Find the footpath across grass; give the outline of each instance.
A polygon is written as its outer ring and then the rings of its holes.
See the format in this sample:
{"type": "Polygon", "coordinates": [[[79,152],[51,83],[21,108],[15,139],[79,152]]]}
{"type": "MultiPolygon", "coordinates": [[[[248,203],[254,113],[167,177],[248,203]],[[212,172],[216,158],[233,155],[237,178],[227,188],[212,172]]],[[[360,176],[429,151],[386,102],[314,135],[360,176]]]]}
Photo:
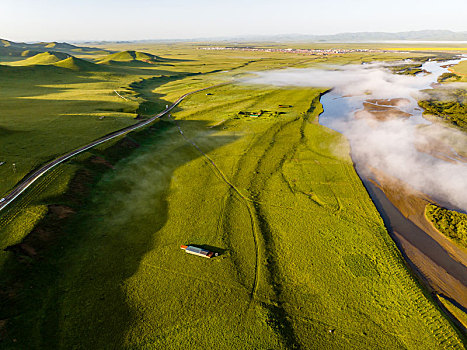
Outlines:
{"type": "Polygon", "coordinates": [[[207,348],[230,349],[464,349],[462,338],[410,274],[353,168],[348,145],[342,136],[318,124],[320,89],[287,89],[228,85],[190,96],[173,115],[107,149],[96,150],[93,156],[79,161],[81,172],[68,182],[66,195],[37,197],[38,204],[47,205],[49,213],[37,224],[32,236],[5,257],[0,284],[9,288],[3,296],[13,300],[2,313],[5,348],[162,349],[207,348]],[[216,259],[205,259],[187,254],[179,248],[182,243],[207,247],[221,254],[216,259]],[[256,116],[239,113],[245,111],[268,111],[256,116]],[[77,193],[87,193],[77,202],[77,193]],[[45,246],[41,237],[51,237],[45,246]]]}

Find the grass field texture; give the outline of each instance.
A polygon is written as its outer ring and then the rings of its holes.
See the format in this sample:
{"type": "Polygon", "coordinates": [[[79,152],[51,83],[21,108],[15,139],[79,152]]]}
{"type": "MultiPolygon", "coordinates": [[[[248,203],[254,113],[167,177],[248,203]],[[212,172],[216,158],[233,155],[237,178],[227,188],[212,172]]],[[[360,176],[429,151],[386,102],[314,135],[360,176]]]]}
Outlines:
{"type": "Polygon", "coordinates": [[[0,196],[5,194],[27,174],[49,160],[111,132],[137,122],[137,115],[143,118],[156,114],[184,93],[221,82],[241,77],[251,71],[293,66],[297,67],[323,63],[344,64],[375,60],[392,60],[400,58],[402,54],[352,54],[326,58],[268,53],[207,52],[203,50],[197,50],[198,45],[151,45],[145,46],[117,45],[106,48],[107,52],[114,49],[119,52],[107,54],[104,50],[83,50],[63,44],[52,43],[45,45],[49,50],[61,49],[67,52],[49,51],[40,53],[19,51],[16,58],[0,54],[0,150],[0,189],[0,196]]]}
{"type": "Polygon", "coordinates": [[[227,80],[250,65],[258,70],[303,61],[303,57],[296,57],[288,60],[239,58],[229,59],[223,56],[205,61],[203,57],[192,56],[180,58],[163,59],[157,56],[136,51],[124,51],[116,54],[75,57],[63,52],[45,52],[13,62],[4,62],[0,66],[1,79],[0,84],[0,162],[5,162],[0,167],[0,195],[7,193],[20,179],[43,163],[111,132],[137,122],[136,117],[149,117],[159,112],[184,93],[227,80]],[[230,73],[218,74],[227,69],[230,73]],[[215,77],[209,79],[211,71],[215,77]]]}
{"type": "Polygon", "coordinates": [[[459,305],[455,305],[452,301],[447,298],[440,295],[438,295],[439,300],[440,300],[445,307],[449,310],[449,312],[453,314],[456,318],[463,326],[467,328],[467,314],[459,305]]]}
{"type": "Polygon", "coordinates": [[[71,207],[76,213],[61,223],[63,234],[44,259],[27,266],[17,267],[16,257],[11,256],[4,262],[4,271],[19,269],[18,283],[24,283],[21,294],[10,311],[7,348],[91,348],[168,349],[216,347],[221,349],[244,348],[250,349],[321,348],[422,349],[463,348],[461,338],[411,276],[353,168],[347,143],[340,135],[317,124],[319,89],[276,89],[229,85],[189,97],[173,116],[132,137],[139,145],[130,156],[116,162],[112,151],[95,151],[112,165],[92,188],[91,197],[78,206],[66,196],[43,195],[38,204],[58,204],[71,207]],[[200,245],[222,253],[218,258],[208,260],[186,254],[179,248],[180,244],[200,245]],[[259,110],[277,112],[254,118],[238,113],[259,110]],[[279,104],[294,106],[280,110],[279,104]]]}
{"type": "MultiPolygon", "coordinates": [[[[151,127],[95,149],[55,168],[30,188],[26,194],[0,216],[0,346],[5,349],[82,348],[170,349],[215,347],[221,349],[328,349],[351,348],[384,349],[464,349],[463,339],[410,274],[352,166],[347,142],[342,136],[317,124],[316,116],[321,112],[319,96],[325,89],[288,89],[230,84],[190,96],[172,114],[151,127]],[[178,247],[182,244],[193,244],[219,252],[221,256],[210,260],[188,255],[178,247]]],[[[114,45],[118,53],[80,53],[73,47],[73,58],[52,52],[0,64],[0,150],[0,162],[0,193],[5,193],[22,177],[41,163],[105,134],[155,114],[186,92],[245,76],[252,71],[284,67],[368,62],[379,59],[393,60],[412,56],[398,53],[341,55],[331,58],[313,58],[297,55],[233,52],[206,53],[192,45],[114,45]]]]}

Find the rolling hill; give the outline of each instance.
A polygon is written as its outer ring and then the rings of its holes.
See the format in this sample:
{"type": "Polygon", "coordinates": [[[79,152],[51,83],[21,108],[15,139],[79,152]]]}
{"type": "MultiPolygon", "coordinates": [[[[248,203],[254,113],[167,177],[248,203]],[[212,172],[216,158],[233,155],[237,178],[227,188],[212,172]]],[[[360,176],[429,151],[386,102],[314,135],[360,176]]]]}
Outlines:
{"type": "Polygon", "coordinates": [[[66,43],[53,42],[27,43],[19,43],[4,39],[0,39],[0,56],[15,57],[23,57],[49,51],[53,49],[54,52],[58,52],[72,54],[76,54],[78,53],[82,55],[93,54],[103,54],[108,53],[111,51],[88,47],[82,47],[66,43]]]}
{"type": "Polygon", "coordinates": [[[96,71],[102,69],[99,65],[73,56],[66,53],[51,51],[40,53],[26,59],[9,63],[9,65],[14,66],[22,66],[45,65],[52,65],[58,67],[70,69],[77,71],[96,71]]]}
{"type": "Polygon", "coordinates": [[[127,63],[142,62],[152,64],[162,61],[162,59],[154,55],[147,53],[136,51],[124,51],[110,54],[99,61],[99,63],[109,64],[116,63],[127,63]]]}
{"type": "Polygon", "coordinates": [[[47,65],[56,63],[65,59],[71,57],[71,55],[60,52],[48,51],[46,52],[40,53],[26,59],[10,63],[10,65],[17,66],[40,65],[47,65]]]}
{"type": "Polygon", "coordinates": [[[66,43],[52,42],[41,42],[37,44],[32,44],[34,45],[43,47],[49,49],[49,48],[53,48],[55,50],[72,50],[79,49],[80,47],[70,44],[66,43]]]}
{"type": "Polygon", "coordinates": [[[73,57],[75,56],[71,56],[58,62],[54,63],[54,66],[65,68],[77,71],[97,71],[102,69],[102,67],[98,65],[79,58],[73,57]]]}
{"type": "Polygon", "coordinates": [[[41,51],[29,50],[25,50],[21,52],[21,57],[32,57],[36,55],[41,53],[41,51]]]}

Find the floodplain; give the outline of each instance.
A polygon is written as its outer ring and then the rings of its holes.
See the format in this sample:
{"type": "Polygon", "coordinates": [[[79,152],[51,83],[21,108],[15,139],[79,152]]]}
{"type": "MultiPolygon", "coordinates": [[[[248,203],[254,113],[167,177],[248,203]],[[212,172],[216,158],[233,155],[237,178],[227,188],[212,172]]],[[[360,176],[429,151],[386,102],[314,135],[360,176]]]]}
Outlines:
{"type": "Polygon", "coordinates": [[[355,53],[323,57],[259,52],[205,52],[196,45],[115,44],[102,46],[95,51],[66,51],[71,57],[53,54],[15,60],[8,56],[0,67],[2,76],[0,97],[0,126],[2,155],[0,191],[5,195],[31,170],[67,151],[159,112],[186,92],[214,86],[186,98],[170,113],[146,128],[100,146],[62,164],[39,179],[15,203],[0,213],[0,343],[5,349],[85,348],[170,349],[215,347],[222,349],[351,349],[465,349],[465,337],[410,270],[353,167],[348,140],[340,134],[319,124],[320,98],[331,86],[281,87],[248,84],[242,81],[257,71],[294,67],[399,60],[428,54],[399,52],[355,53]],[[179,247],[187,243],[219,253],[217,258],[205,259],[187,254],[179,247]]]}

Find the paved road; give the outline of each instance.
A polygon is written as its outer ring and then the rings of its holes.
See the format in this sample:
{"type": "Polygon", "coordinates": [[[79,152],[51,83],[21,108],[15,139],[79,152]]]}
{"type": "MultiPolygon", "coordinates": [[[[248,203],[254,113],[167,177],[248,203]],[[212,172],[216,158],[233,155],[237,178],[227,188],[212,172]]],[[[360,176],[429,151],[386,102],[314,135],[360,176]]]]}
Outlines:
{"type": "Polygon", "coordinates": [[[0,212],[10,204],[41,176],[51,169],[73,157],[98,145],[138,129],[145,127],[169,112],[189,95],[215,87],[227,84],[222,82],[222,84],[218,84],[194,91],[183,95],[170,106],[160,113],[151,118],[131,126],[122,129],[107,135],[84,146],[65,154],[41,167],[20,182],[10,193],[0,200],[0,212]]]}

